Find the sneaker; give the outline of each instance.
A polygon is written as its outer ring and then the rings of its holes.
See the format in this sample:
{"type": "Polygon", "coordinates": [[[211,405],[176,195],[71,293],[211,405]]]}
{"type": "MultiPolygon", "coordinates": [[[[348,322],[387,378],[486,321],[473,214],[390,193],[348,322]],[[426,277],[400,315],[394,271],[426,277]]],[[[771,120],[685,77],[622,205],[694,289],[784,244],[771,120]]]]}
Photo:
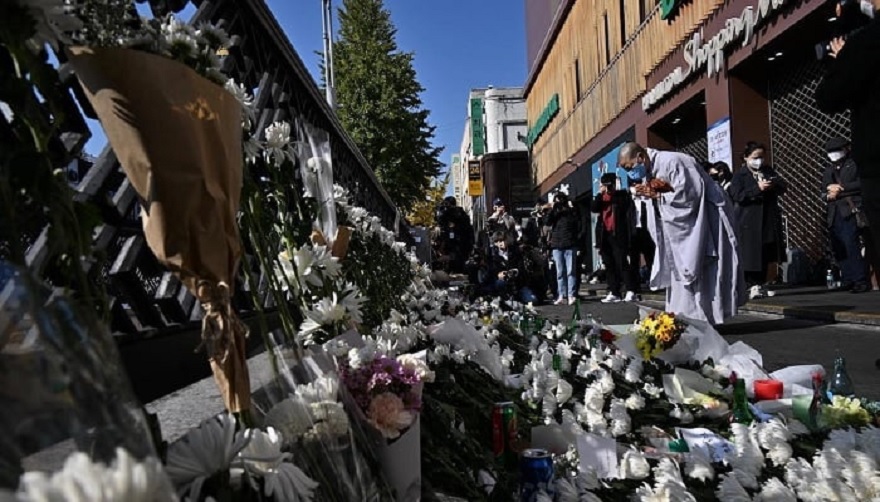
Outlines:
{"type": "Polygon", "coordinates": [[[601,300],[602,303],[617,303],[621,301],[621,299],[617,296],[612,293],[608,293],[606,297],[601,300]]]}
{"type": "Polygon", "coordinates": [[[641,296],[632,291],[628,291],[625,296],[624,298],[624,302],[628,302],[639,301],[641,300],[641,296]]]}
{"type": "Polygon", "coordinates": [[[564,297],[559,297],[554,303],[554,305],[562,305],[566,303],[566,298],[564,297]]]}
{"type": "Polygon", "coordinates": [[[568,304],[570,305],[574,305],[576,302],[576,298],[574,297],[570,297],[568,300],[568,304]]]}
{"type": "Polygon", "coordinates": [[[589,282],[589,284],[594,285],[599,283],[599,282],[598,278],[593,277],[589,282]]]}
{"type": "Polygon", "coordinates": [[[755,285],[750,288],[749,293],[749,299],[751,300],[763,298],[765,296],[763,289],[760,285],[755,285]]]}

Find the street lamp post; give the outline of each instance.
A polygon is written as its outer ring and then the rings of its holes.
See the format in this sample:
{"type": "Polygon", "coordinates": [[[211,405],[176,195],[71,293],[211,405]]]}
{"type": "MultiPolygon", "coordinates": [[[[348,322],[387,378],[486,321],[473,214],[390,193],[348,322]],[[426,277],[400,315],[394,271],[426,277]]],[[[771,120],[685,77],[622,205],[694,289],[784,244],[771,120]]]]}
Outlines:
{"type": "Polygon", "coordinates": [[[322,0],[322,13],[323,29],[324,55],[325,91],[326,99],[331,109],[336,110],[335,91],[335,84],[333,64],[333,47],[332,36],[333,32],[332,23],[332,0],[322,0]]]}

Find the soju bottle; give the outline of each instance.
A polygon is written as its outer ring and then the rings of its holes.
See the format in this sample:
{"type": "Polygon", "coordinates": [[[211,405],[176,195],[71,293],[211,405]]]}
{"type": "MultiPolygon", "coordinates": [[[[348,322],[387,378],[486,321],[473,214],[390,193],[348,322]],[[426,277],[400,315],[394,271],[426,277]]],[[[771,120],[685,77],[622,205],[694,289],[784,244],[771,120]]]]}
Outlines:
{"type": "Polygon", "coordinates": [[[731,422],[740,423],[748,425],[751,424],[754,419],[749,407],[744,379],[739,378],[734,382],[733,402],[731,418],[731,422]]]}
{"type": "Polygon", "coordinates": [[[855,394],[853,384],[846,370],[845,359],[838,354],[835,360],[833,373],[828,386],[827,393],[828,399],[832,400],[834,396],[853,397],[855,394]]]}

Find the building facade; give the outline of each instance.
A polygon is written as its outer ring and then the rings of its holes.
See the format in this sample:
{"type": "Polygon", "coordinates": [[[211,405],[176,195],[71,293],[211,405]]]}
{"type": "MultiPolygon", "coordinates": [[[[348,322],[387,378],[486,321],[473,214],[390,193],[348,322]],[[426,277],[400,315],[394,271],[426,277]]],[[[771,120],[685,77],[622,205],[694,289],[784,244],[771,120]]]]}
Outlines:
{"type": "Polygon", "coordinates": [[[477,229],[482,228],[487,216],[487,209],[495,197],[503,198],[515,215],[524,211],[528,213],[532,206],[533,186],[528,163],[526,107],[521,88],[489,88],[471,90],[467,103],[468,119],[465,125],[460,151],[452,158],[454,192],[459,204],[470,214],[477,229]]]}
{"type": "Polygon", "coordinates": [[[548,25],[546,15],[530,18],[530,4],[539,0],[526,0],[528,45],[541,47],[529,60],[530,72],[525,86],[533,169],[541,194],[567,182],[579,198],[591,195],[597,175],[616,164],[616,150],[623,141],[635,140],[649,147],[680,150],[702,160],[728,162],[735,171],[742,166],[742,151],[749,140],[767,144],[768,159],[789,182],[789,191],[782,199],[788,246],[803,249],[814,262],[826,257],[824,204],[819,197],[825,157],[821,145],[833,135],[849,136],[849,118],[846,114],[830,116],[817,110],[813,94],[821,78],[824,64],[817,59],[815,47],[830,38],[835,3],[822,0],[685,0],[669,1],[561,0],[548,25]]]}

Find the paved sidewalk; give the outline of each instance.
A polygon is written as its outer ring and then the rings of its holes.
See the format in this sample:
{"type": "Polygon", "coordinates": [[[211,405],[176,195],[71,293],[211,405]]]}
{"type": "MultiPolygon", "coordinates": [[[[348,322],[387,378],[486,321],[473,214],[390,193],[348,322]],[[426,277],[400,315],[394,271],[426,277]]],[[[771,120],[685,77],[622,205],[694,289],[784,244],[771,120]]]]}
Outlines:
{"type": "MultiPolygon", "coordinates": [[[[880,292],[876,291],[859,294],[842,291],[830,291],[826,288],[818,286],[800,287],[782,286],[775,287],[775,296],[750,301],[741,309],[745,312],[770,313],[792,318],[820,321],[868,325],[880,327],[880,292]]],[[[608,293],[603,284],[591,285],[587,284],[581,287],[580,294],[584,297],[601,297],[608,293]]],[[[653,292],[643,295],[643,300],[650,302],[664,302],[666,296],[661,292],[653,292]]]]}

